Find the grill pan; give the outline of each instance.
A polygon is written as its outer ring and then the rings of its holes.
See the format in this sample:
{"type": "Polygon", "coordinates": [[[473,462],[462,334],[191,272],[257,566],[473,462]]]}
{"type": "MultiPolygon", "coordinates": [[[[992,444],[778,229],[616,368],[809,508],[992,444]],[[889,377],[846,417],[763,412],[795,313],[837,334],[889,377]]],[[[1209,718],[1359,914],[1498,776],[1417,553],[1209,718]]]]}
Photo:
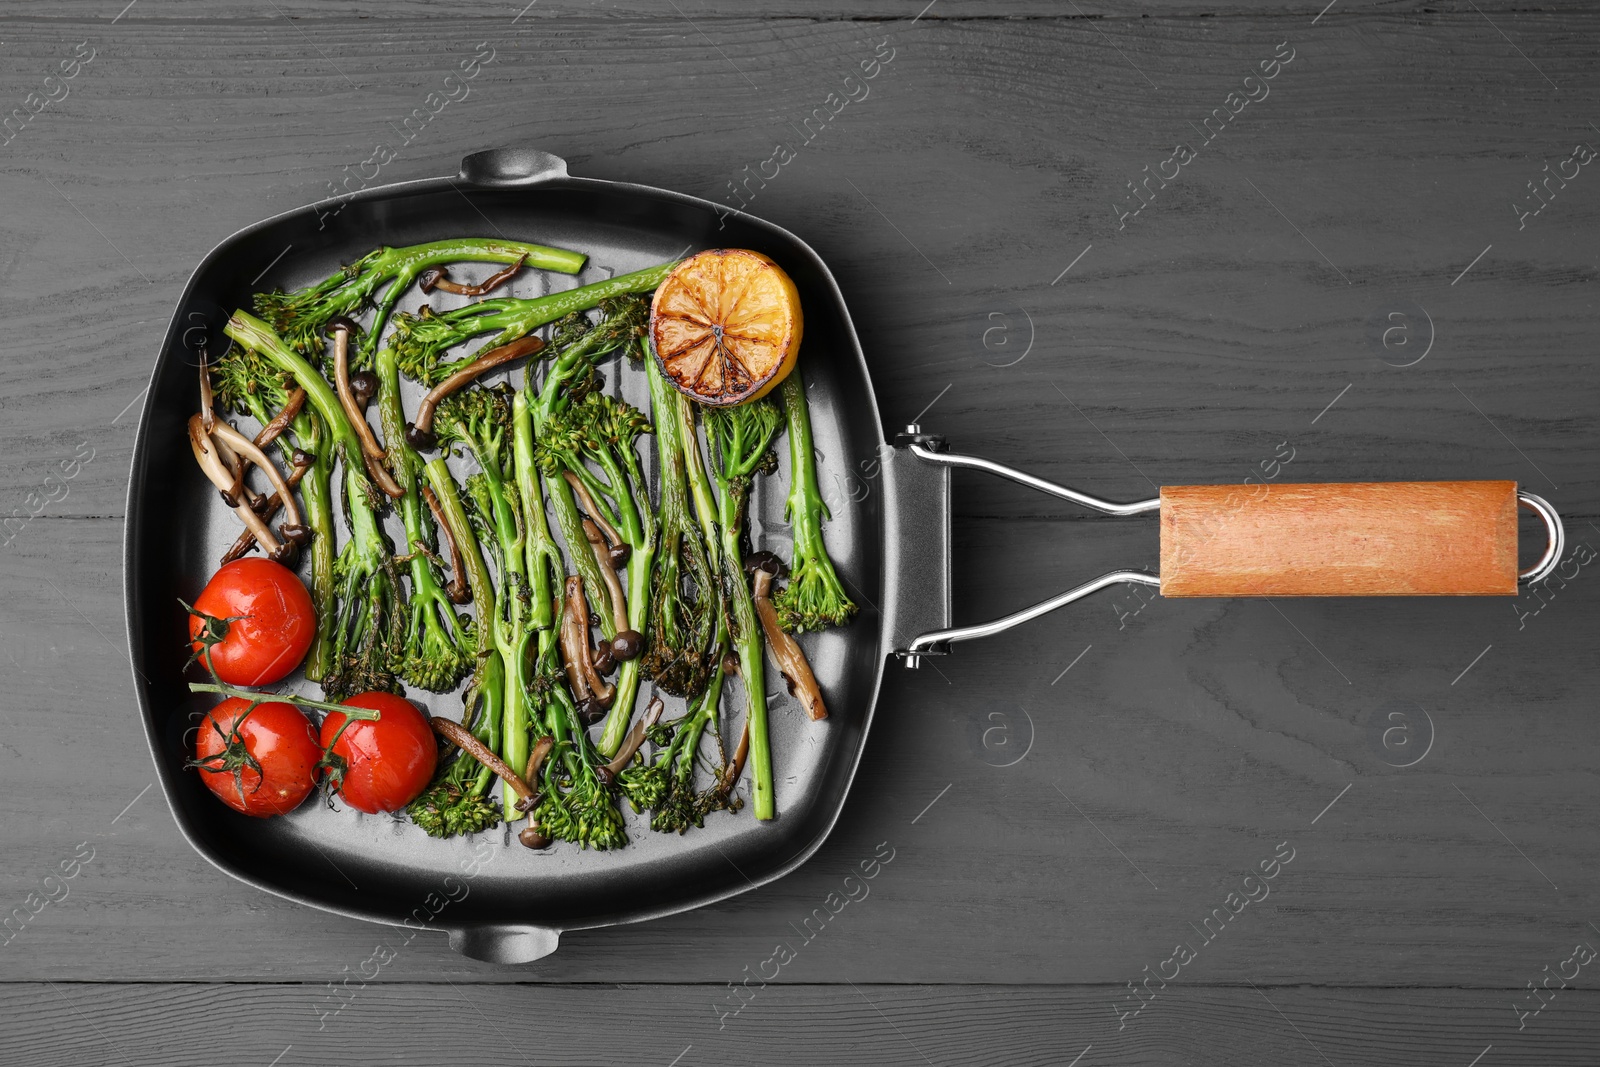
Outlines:
{"type": "MultiPolygon", "coordinates": [[[[887,654],[914,632],[948,624],[948,473],[886,449],[867,368],[845,302],[825,264],[803,241],[782,228],[690,196],[648,187],[569,176],[564,160],[527,149],[501,149],[469,156],[457,176],[370,188],[342,201],[289,212],[239,231],[212,250],[189,279],[155,366],[135,446],[124,545],[127,626],[141,713],[163,792],[186,839],[211,863],[258,888],[314,907],[385,924],[418,923],[448,931],[452,946],[470,956],[505,963],[532,961],[556,949],[560,932],[656,918],[723,900],[780,877],[805,861],[824,841],[841,809],[862,751],[887,654]],[[432,840],[396,819],[308,803],[292,815],[268,820],[246,818],[219,804],[185,763],[195,716],[211,703],[186,691],[186,617],[176,600],[195,596],[238,531],[236,521],[190,457],[184,423],[197,408],[198,349],[221,353],[227,317],[260,289],[308,285],[379,245],[403,245],[462,235],[501,236],[587,252],[590,262],[576,279],[525,275],[497,295],[540,296],[541,285],[572,286],[643,268],[710,246],[752,247],[779,262],[798,285],[807,319],[803,356],[822,485],[881,454],[883,493],[831,499],[828,548],[862,610],[847,628],[806,637],[807,652],[830,705],[830,719],[811,724],[786,693],[773,698],[771,720],[779,817],[770,824],[719,813],[683,837],[656,833],[624,806],[632,845],[600,854],[564,845],[534,854],[497,829],[472,840],[432,840]]],[[[750,507],[753,540],[788,552],[782,512],[787,458],[780,479],[760,479],[750,507]]],[[[608,386],[648,412],[643,376],[605,367],[608,386]]],[[[442,715],[458,716],[459,698],[409,691],[442,715]]],[[[736,723],[742,698],[729,694],[723,706],[736,723]]],[[[407,294],[406,309],[437,298],[407,294]]]]}
{"type": "MultiPolygon", "coordinates": [[[[126,619],[140,711],[164,795],[184,836],[203,857],[236,878],[292,901],[369,921],[447,931],[453,948],[477,959],[524,964],[556,950],[561,932],[653,919],[724,900],[784,876],[818,850],[838,817],[861,756],[886,664],[897,658],[911,668],[955,642],[1000,632],[1121,581],[1161,586],[1166,595],[1373,595],[1506,593],[1548,575],[1561,559],[1562,525],[1551,506],[1508,483],[1403,483],[1393,486],[1258,486],[1241,500],[1225,487],[1164,491],[1160,499],[1117,505],[948,448],[913,425],[885,439],[865,360],[843,298],[824,261],[796,235],[770,223],[676,191],[570,176],[565,161],[541,151],[511,147],[467,156],[457,176],[368,188],[343,200],[288,212],[237,232],[206,255],[182,294],[154,369],[134,451],[124,544],[126,619]],[[236,520],[192,461],[184,425],[196,406],[199,350],[222,351],[224,324],[260,288],[293,289],[321,279],[379,245],[405,245],[458,236],[498,236],[583,251],[590,262],[576,279],[526,273],[496,295],[532,296],[651,266],[707,247],[747,247],[771,256],[795,279],[806,314],[802,357],[823,486],[839,486],[865,460],[879,463],[881,492],[829,495],[828,549],[861,610],[849,626],[803,639],[830,709],[829,720],[811,723],[786,693],[772,697],[771,727],[778,819],[716,814],[685,836],[654,833],[624,805],[631,845],[602,854],[562,844],[542,854],[523,849],[503,826],[473,839],[430,840],[401,819],[308,803],[288,817],[249,819],[220,804],[185,765],[197,716],[211,701],[187,692],[187,617],[176,598],[193,600],[238,532],[236,520]],[[1113,516],[1161,511],[1163,579],[1143,571],[1115,571],[992,623],[950,628],[950,469],[957,466],[987,471],[1113,516]],[[1516,571],[1517,504],[1539,513],[1550,541],[1538,564],[1516,571]],[[1432,586],[1407,578],[1426,562],[1432,586]],[[1345,554],[1331,573],[1325,553],[1345,554]]],[[[790,548],[782,513],[788,449],[779,445],[780,476],[756,481],[750,520],[755,547],[790,548]]],[[[608,388],[648,411],[644,376],[607,367],[608,388]]],[[[458,715],[459,698],[411,691],[438,714],[458,715]]],[[[723,709],[736,723],[742,698],[731,693],[723,709]]],[[[399,308],[443,301],[412,292],[399,308]]]]}

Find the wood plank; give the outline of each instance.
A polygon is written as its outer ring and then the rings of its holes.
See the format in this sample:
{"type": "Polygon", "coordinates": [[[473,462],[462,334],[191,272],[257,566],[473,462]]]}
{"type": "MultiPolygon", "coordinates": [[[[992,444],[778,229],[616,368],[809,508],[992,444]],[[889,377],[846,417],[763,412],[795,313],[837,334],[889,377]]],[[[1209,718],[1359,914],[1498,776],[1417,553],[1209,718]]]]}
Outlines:
{"type": "MultiPolygon", "coordinates": [[[[689,0],[675,6],[655,0],[610,0],[597,4],[508,3],[487,9],[446,8],[423,0],[393,0],[379,8],[357,0],[293,0],[275,5],[282,11],[275,17],[243,0],[212,0],[180,10],[97,0],[65,0],[52,6],[48,21],[101,29],[112,24],[230,21],[277,22],[287,31],[288,19],[302,25],[349,20],[492,24],[513,22],[521,28],[535,23],[583,18],[658,18],[664,21],[742,20],[746,19],[880,22],[888,26],[1023,18],[1120,26],[1137,39],[1132,28],[1181,19],[1276,18],[1323,25],[1377,12],[1418,17],[1440,13],[1428,0],[1342,0],[1328,11],[1326,1],[1287,8],[1277,0],[1233,0],[1228,4],[1197,0],[1173,0],[1150,12],[1105,2],[1081,4],[1076,9],[1042,0],[887,0],[783,0],[757,0],[742,4],[726,0],[689,0]]],[[[1477,5],[1488,14],[1514,13],[1554,18],[1589,10],[1581,0],[1542,3],[1535,12],[1504,0],[1477,5]]],[[[11,21],[46,22],[38,13],[8,14],[11,21]]]]}
{"type": "Polygon", "coordinates": [[[725,985],[480,987],[377,982],[336,994],[323,985],[16,984],[0,987],[0,1009],[11,1020],[0,1046],[15,1063],[178,1067],[218,1063],[218,1040],[196,1039],[227,1018],[226,1061],[278,1065],[350,1062],[431,1065],[469,1060],[478,1064],[585,1063],[707,1064],[775,1062],[800,1065],[856,1062],[923,1067],[927,1064],[1019,1065],[1168,1064],[1293,1064],[1403,1062],[1420,1066],[1463,1067],[1484,1053],[1484,1064],[1592,1064],[1600,996],[1569,988],[1518,1031],[1514,989],[1480,991],[1395,989],[1319,990],[1263,984],[1222,989],[1171,986],[1118,1029],[1117,987],[988,987],[767,984],[756,979],[739,1015],[718,1006],[731,995],[725,985]]]}

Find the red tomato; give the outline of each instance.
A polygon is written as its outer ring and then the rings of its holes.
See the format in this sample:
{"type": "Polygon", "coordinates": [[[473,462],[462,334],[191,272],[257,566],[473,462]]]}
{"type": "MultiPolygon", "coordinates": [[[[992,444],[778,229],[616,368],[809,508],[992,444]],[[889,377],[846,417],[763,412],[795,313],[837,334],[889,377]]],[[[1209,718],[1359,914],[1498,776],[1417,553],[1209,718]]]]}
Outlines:
{"type": "Polygon", "coordinates": [[[324,719],[321,730],[321,747],[343,762],[342,779],[338,775],[338,764],[332,772],[337,790],[351,806],[368,813],[389,812],[402,808],[422,793],[434,774],[439,749],[427,718],[411,702],[387,692],[367,692],[342,701],[344,705],[378,711],[382,717],[376,721],[354,720],[340,732],[348,717],[332,711],[324,719]]]}
{"type": "Polygon", "coordinates": [[[316,613],[310,596],[301,580],[286,567],[262,557],[239,558],[219,569],[194,603],[189,626],[193,650],[209,661],[222,682],[243,686],[263,686],[283,679],[299,665],[311,645],[316,630],[316,613]],[[200,639],[209,626],[215,629],[225,624],[226,636],[206,650],[200,639]],[[203,615],[219,621],[211,623],[203,615]]]}
{"type": "Polygon", "coordinates": [[[323,753],[314,724],[297,708],[284,702],[262,703],[244,716],[250,702],[234,696],[221,702],[202,719],[195,743],[195,759],[190,765],[197,768],[205,785],[229,806],[247,815],[262,817],[284,814],[299,806],[315,786],[316,769],[323,753]]]}

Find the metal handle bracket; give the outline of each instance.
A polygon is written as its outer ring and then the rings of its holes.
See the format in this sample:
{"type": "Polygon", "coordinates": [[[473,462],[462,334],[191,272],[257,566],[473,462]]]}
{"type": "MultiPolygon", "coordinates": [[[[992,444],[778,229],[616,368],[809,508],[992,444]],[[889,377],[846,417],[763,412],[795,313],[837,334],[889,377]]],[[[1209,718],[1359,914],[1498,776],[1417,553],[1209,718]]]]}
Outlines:
{"type": "MultiPolygon", "coordinates": [[[[904,649],[896,649],[895,653],[908,668],[918,668],[923,656],[948,654],[950,645],[956,642],[992,636],[1039,617],[1109,586],[1125,582],[1159,586],[1159,576],[1143,571],[1119,570],[1108,573],[1039,603],[986,623],[928,631],[912,638],[904,649]]],[[[895,438],[895,447],[906,449],[924,461],[948,468],[963,468],[985,471],[1070,502],[1110,515],[1128,516],[1159,510],[1160,497],[1128,503],[1112,502],[1053,483],[991,460],[946,451],[943,440],[923,434],[920,426],[911,424],[895,438]]]]}

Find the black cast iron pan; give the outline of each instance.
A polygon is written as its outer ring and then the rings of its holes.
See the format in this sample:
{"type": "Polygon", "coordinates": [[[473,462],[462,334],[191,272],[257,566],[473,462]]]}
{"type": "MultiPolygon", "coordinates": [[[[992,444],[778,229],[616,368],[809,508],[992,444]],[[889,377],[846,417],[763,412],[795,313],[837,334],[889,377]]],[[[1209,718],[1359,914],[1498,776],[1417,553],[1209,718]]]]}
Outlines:
{"type": "MultiPolygon", "coordinates": [[[[532,961],[555,950],[560,932],[651,919],[723,900],[783,876],[816,852],[839,815],[863,748],[886,660],[918,633],[948,625],[948,470],[886,445],[865,360],[842,296],[825,264],[802,240],[775,225],[672,191],[568,176],[566,162],[542,152],[504,148],[469,156],[457,176],[367,189],[344,201],[292,211],[235,233],[204,258],[182,295],[156,364],[135,447],[125,535],[126,614],[141,713],[163,791],[183,833],[201,855],[230,874],[269,892],[318,908],[377,922],[448,930],[452,946],[473,957],[508,963],[532,961]],[[227,316],[260,289],[307,285],[379,245],[403,245],[462,235],[503,236],[587,252],[589,264],[577,279],[521,276],[509,295],[528,296],[650,266],[706,247],[748,247],[768,254],[796,280],[806,316],[801,364],[808,384],[823,485],[838,486],[864,461],[881,463],[881,492],[830,494],[829,549],[862,609],[848,628],[806,638],[807,651],[829,703],[831,718],[811,724],[785,693],[774,697],[771,729],[779,818],[761,825],[746,813],[716,815],[684,837],[656,834],[628,811],[631,846],[603,854],[564,846],[534,854],[500,829],[472,840],[434,841],[402,821],[309,803],[289,817],[248,819],[219,804],[184,765],[196,716],[211,702],[186,691],[186,616],[176,601],[198,593],[238,526],[192,461],[184,424],[197,407],[197,356],[202,344],[220,353],[227,316]]],[[[758,487],[752,508],[752,538],[788,556],[782,494],[786,470],[772,487],[758,487]]],[[[647,410],[642,376],[606,368],[610,387],[647,410]]],[[[411,692],[441,714],[459,714],[459,698],[411,692]]]]}

